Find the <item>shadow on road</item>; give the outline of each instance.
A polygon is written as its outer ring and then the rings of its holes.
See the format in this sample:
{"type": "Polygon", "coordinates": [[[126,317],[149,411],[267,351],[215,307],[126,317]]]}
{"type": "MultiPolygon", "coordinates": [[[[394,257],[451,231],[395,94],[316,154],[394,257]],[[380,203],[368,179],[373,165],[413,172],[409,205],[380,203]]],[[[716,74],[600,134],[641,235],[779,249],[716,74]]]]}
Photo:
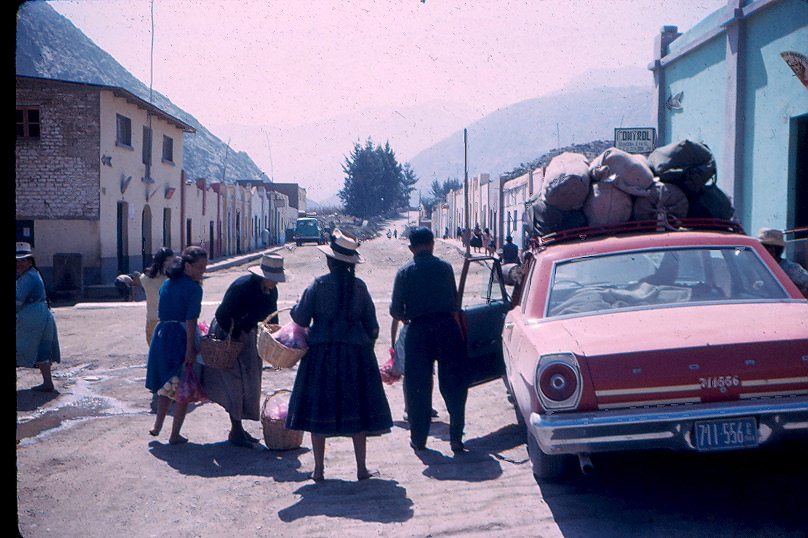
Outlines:
{"type": "Polygon", "coordinates": [[[309,449],[303,448],[286,451],[277,451],[269,450],[259,445],[252,449],[237,447],[226,441],[217,443],[197,444],[192,442],[178,446],[152,441],[149,445],[151,454],[183,474],[210,478],[232,476],[247,476],[270,477],[277,482],[301,482],[308,479],[309,473],[300,471],[299,456],[309,449]]]}
{"type": "Polygon", "coordinates": [[[305,517],[325,515],[329,517],[354,519],[363,521],[384,523],[403,522],[413,517],[413,502],[407,496],[406,489],[393,480],[376,479],[357,482],[327,479],[319,483],[304,485],[294,492],[302,497],[297,503],[278,511],[279,518],[286,523],[305,517]]]}
{"type": "Polygon", "coordinates": [[[699,530],[697,536],[808,536],[808,519],[805,515],[806,485],[808,481],[808,442],[795,443],[772,448],[705,454],[650,451],[592,455],[595,473],[586,477],[577,472],[555,481],[541,481],[539,485],[544,499],[552,510],[554,518],[565,537],[641,535],[667,537],[688,527],[699,530]]]}

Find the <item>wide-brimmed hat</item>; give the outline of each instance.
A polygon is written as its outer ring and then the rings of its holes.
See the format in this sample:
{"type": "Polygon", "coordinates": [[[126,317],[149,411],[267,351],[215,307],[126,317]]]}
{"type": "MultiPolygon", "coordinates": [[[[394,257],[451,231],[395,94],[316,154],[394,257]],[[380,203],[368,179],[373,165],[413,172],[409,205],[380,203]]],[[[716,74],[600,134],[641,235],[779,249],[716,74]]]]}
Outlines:
{"type": "Polygon", "coordinates": [[[330,237],[330,244],[327,246],[320,246],[318,247],[326,256],[352,264],[362,263],[364,261],[357,250],[360,244],[358,239],[354,235],[335,228],[330,237]]]}
{"type": "Polygon", "coordinates": [[[16,259],[18,260],[33,257],[32,249],[30,244],[26,242],[16,242],[16,259]]]}
{"type": "Polygon", "coordinates": [[[758,233],[758,239],[762,244],[776,246],[785,247],[786,245],[784,238],[783,232],[780,230],[768,228],[761,228],[758,233]]]}
{"type": "Polygon", "coordinates": [[[261,264],[247,268],[252,273],[269,280],[276,282],[285,282],[286,278],[283,265],[283,257],[273,254],[264,254],[261,259],[261,264]]]}

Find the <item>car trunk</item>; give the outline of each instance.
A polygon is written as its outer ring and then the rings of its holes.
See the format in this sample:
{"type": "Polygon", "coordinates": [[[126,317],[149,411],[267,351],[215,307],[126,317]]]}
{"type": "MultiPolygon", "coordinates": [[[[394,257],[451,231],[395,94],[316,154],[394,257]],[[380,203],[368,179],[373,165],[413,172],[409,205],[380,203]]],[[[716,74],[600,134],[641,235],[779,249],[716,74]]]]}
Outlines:
{"type": "Polygon", "coordinates": [[[594,398],[583,398],[588,402],[597,402],[598,409],[695,403],[808,394],[808,324],[803,303],[772,303],[705,305],[641,310],[559,320],[568,336],[572,337],[586,372],[585,390],[594,389],[594,398]]]}

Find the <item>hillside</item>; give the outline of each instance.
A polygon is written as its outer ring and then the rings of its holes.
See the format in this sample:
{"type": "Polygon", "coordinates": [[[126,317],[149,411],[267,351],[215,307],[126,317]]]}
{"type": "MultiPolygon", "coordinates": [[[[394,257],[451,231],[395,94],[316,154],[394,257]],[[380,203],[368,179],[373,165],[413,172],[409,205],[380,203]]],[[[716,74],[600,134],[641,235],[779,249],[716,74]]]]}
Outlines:
{"type": "MultiPolygon", "coordinates": [[[[465,152],[462,127],[467,127],[469,177],[485,172],[495,177],[518,170],[556,148],[577,143],[613,139],[614,127],[649,126],[652,90],[649,73],[633,68],[587,72],[569,83],[563,91],[515,103],[475,121],[469,108],[447,101],[386,110],[374,109],[355,115],[337,115],[317,123],[278,131],[267,127],[232,124],[215,126],[219,136],[157,91],[152,91],[45,2],[28,2],[19,9],[17,25],[16,70],[18,74],[123,87],[194,127],[198,132],[185,135],[184,167],[189,177],[225,180],[273,178],[285,182],[297,182],[309,191],[309,199],[332,205],[344,179],[342,166],[354,143],[371,137],[379,145],[389,140],[400,162],[409,162],[420,179],[417,188],[426,193],[433,181],[464,177],[465,152]]],[[[542,93],[538,82],[535,93],[542,93]]]]}
{"type": "MultiPolygon", "coordinates": [[[[543,97],[523,101],[501,109],[475,122],[468,126],[468,172],[470,177],[483,173],[490,173],[492,177],[499,177],[535,160],[540,156],[562,146],[598,140],[614,140],[614,127],[649,126],[649,112],[651,108],[652,88],[639,86],[620,87],[604,86],[593,88],[557,92],[543,97]]],[[[433,181],[464,177],[464,142],[462,129],[437,144],[419,153],[409,161],[420,179],[419,188],[426,190],[433,181]]]]}
{"type": "Polygon", "coordinates": [[[97,46],[67,19],[61,15],[45,2],[29,2],[20,7],[17,19],[16,74],[122,87],[194,127],[198,131],[194,134],[185,134],[184,167],[189,178],[228,179],[260,179],[264,174],[246,153],[228,150],[227,144],[214,135],[193,116],[173,104],[168,98],[156,91],[151,92],[148,86],[136,78],[124,68],[111,56],[97,46]]]}

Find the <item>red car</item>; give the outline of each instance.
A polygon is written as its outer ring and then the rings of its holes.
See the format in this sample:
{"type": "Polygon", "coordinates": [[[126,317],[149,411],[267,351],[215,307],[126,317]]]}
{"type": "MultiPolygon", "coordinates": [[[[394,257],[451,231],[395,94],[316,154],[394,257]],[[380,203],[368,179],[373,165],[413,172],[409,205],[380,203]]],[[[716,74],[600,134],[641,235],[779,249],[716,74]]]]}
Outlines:
{"type": "Polygon", "coordinates": [[[561,475],[569,459],[577,455],[582,471],[591,471],[591,452],[655,449],[710,451],[750,448],[808,434],[808,302],[757,240],[744,234],[738,225],[723,221],[682,221],[680,227],[660,230],[655,222],[628,222],[620,225],[571,230],[546,236],[529,253],[512,301],[508,299],[498,265],[488,282],[488,298],[477,305],[464,305],[475,383],[493,378],[501,371],[490,346],[491,324],[500,330],[505,379],[519,417],[526,427],[529,453],[536,479],[561,475]],[[475,339],[475,331],[490,332],[475,339]]]}

